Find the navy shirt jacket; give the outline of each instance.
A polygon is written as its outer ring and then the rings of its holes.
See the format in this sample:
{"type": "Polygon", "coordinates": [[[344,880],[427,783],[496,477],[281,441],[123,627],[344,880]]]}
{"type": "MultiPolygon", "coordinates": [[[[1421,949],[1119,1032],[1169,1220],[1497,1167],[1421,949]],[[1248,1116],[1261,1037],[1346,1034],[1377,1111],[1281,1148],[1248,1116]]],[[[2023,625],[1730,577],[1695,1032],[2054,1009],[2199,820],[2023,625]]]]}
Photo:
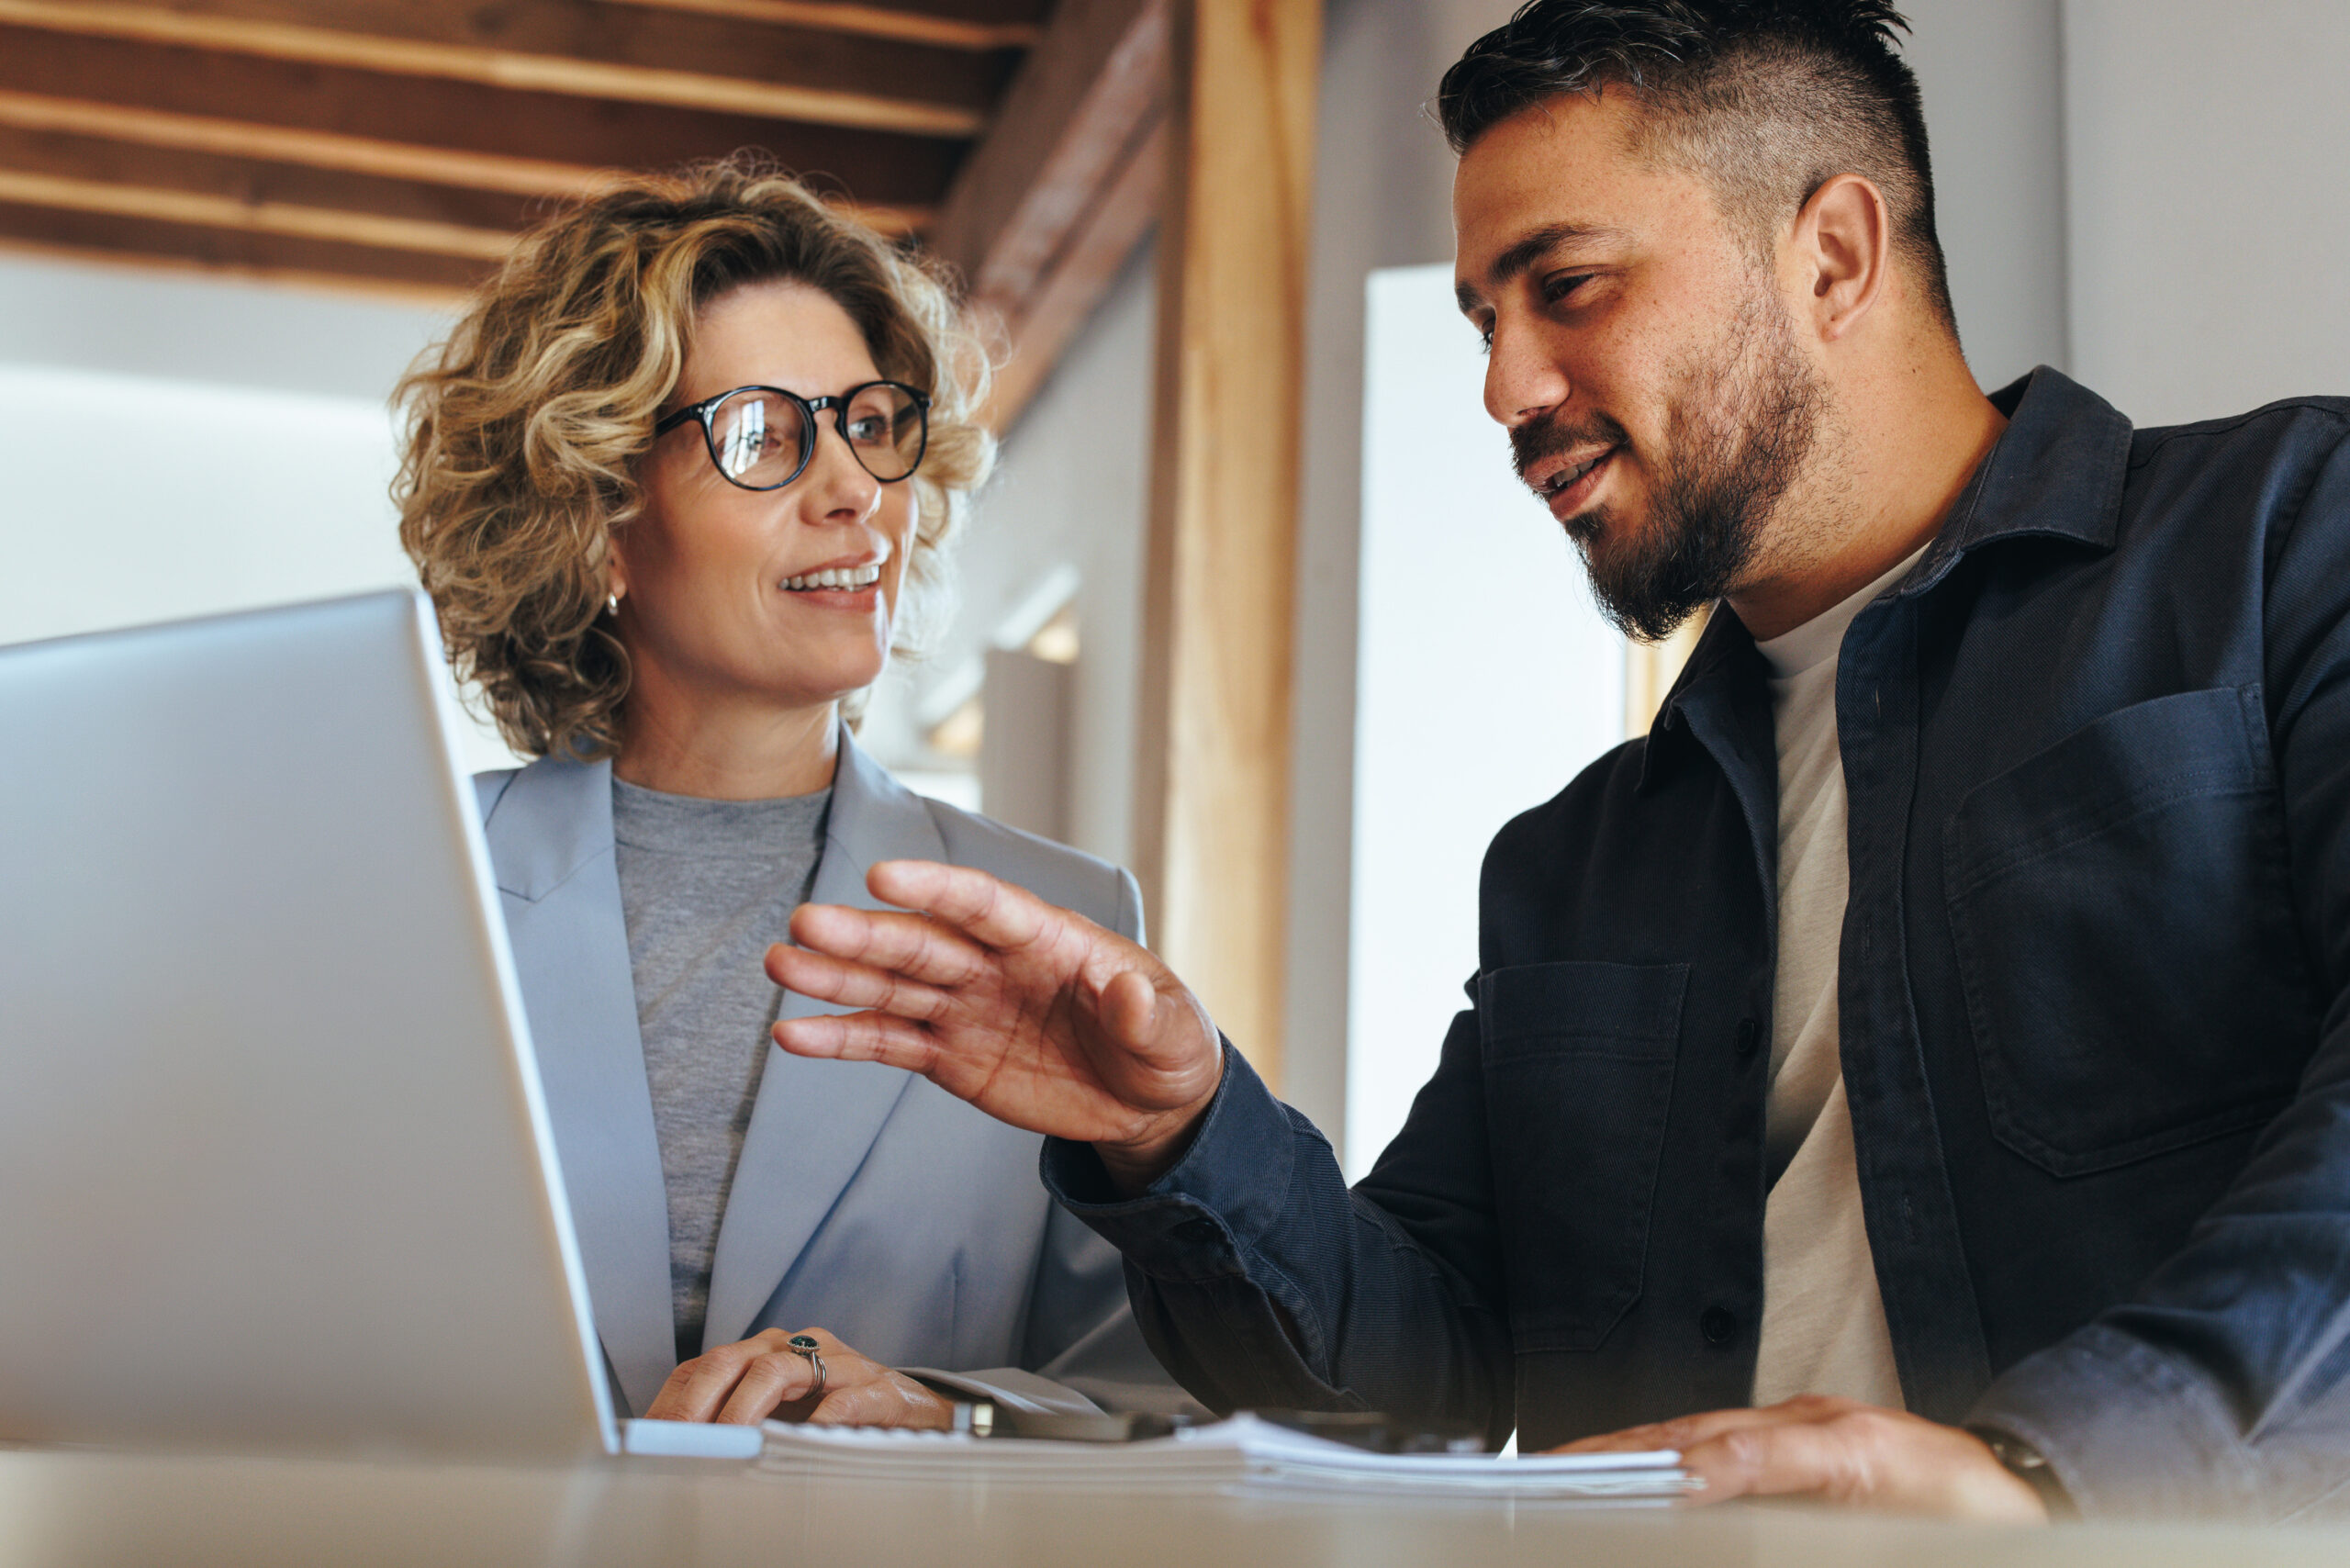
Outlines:
{"type": "MultiPolygon", "coordinates": [[[[2012,420],[1913,571],[1860,614],[1844,639],[1835,698],[1850,805],[1850,891],[1840,951],[1841,1047],[1869,1237],[1907,1405],[1922,1417],[2006,1432],[2037,1448],[2087,1517],[2350,1515],[2350,400],[2303,398],[2209,424],[2148,431],[2046,368],[1994,398],[2012,420]]],[[[1653,725],[1496,836],[1482,873],[1480,967],[1403,1132],[1350,1192],[1326,1141],[1227,1049],[1224,1081],[1183,1160],[1138,1198],[1121,1200],[1089,1147],[1048,1141],[1044,1175],[1059,1200],[1122,1249],[1140,1324],[1167,1367],[1211,1406],[1370,1407],[1518,1437],[1527,1451],[1628,1425],[1749,1402],[1762,1302],[1765,1097],[1775,948],[1776,766],[1764,665],[1735,614],[1718,613],[1653,725]]]]}

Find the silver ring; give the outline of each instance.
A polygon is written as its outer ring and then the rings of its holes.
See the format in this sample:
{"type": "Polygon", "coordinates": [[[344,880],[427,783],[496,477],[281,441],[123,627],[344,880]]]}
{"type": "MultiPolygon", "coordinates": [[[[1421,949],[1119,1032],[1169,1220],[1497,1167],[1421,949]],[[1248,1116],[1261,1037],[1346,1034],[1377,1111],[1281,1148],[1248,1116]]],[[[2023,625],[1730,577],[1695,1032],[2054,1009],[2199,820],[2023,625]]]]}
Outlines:
{"type": "Polygon", "coordinates": [[[787,1340],[786,1349],[808,1360],[811,1364],[814,1375],[814,1383],[811,1391],[800,1399],[811,1402],[821,1400],[826,1387],[826,1371],[818,1342],[812,1336],[800,1334],[792,1336],[787,1340]]]}

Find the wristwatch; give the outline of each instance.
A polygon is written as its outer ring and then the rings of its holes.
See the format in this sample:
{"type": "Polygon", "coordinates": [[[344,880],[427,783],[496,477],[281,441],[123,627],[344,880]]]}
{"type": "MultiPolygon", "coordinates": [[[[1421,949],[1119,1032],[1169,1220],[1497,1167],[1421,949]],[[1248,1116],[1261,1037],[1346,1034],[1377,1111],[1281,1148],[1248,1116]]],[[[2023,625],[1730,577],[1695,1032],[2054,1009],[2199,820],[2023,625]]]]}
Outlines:
{"type": "Polygon", "coordinates": [[[1996,1428],[1969,1427],[1968,1430],[1988,1447],[1994,1458],[2007,1470],[2029,1485],[2042,1501],[2052,1520],[2077,1518],[2079,1511],[2046,1458],[2030,1442],[1996,1428]]]}

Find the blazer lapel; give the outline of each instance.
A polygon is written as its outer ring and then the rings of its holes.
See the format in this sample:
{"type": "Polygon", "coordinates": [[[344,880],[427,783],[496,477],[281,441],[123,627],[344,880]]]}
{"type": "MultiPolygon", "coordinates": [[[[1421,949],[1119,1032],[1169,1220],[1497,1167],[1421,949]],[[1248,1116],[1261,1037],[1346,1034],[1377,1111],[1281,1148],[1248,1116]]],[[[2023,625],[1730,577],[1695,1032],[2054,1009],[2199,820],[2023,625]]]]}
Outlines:
{"type": "MultiPolygon", "coordinates": [[[[880,1064],[814,1060],[792,1057],[770,1044],[751,1121],[733,1179],[716,1247],[704,1350],[744,1338],[857,1170],[890,1113],[914,1079],[910,1074],[880,1064]]],[[[923,802],[858,750],[844,726],[826,836],[811,902],[885,909],[866,889],[865,877],[871,865],[892,858],[941,859],[946,848],[923,802]]],[[[787,991],[779,1009],[781,1019],[851,1011],[787,991]]]]}
{"type": "Polygon", "coordinates": [[[542,759],[514,777],[485,824],[599,1338],[632,1414],[647,1410],[676,1361],[666,1189],[637,1020],[636,1002],[614,857],[610,765],[542,759]]]}

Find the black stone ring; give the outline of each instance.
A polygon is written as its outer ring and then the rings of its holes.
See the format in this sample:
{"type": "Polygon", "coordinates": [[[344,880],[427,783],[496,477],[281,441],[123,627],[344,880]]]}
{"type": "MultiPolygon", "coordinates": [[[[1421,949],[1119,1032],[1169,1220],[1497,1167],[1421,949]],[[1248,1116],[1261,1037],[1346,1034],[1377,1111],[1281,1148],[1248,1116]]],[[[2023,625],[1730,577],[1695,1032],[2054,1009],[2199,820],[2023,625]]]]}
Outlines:
{"type": "Polygon", "coordinates": [[[821,1399],[826,1388],[826,1370],[820,1350],[820,1342],[810,1335],[800,1334],[789,1337],[785,1349],[808,1360],[812,1365],[814,1383],[810,1392],[801,1398],[810,1402],[821,1399]]]}

